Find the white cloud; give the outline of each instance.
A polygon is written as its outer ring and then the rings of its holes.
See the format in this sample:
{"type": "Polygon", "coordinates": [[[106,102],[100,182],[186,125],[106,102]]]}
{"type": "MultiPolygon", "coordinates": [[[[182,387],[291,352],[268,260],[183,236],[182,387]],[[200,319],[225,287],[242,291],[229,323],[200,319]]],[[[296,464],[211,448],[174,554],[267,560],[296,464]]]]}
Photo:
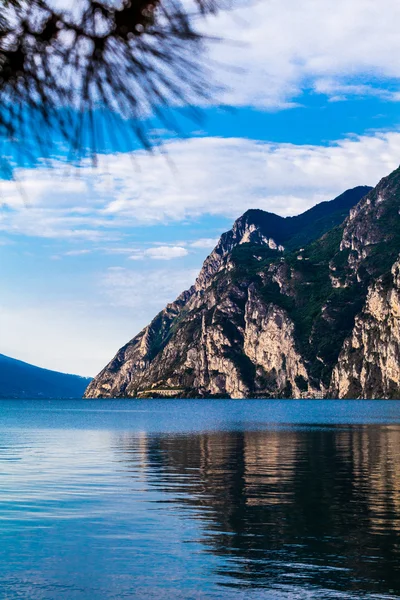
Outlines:
{"type": "Polygon", "coordinates": [[[378,87],[368,84],[355,84],[343,83],[331,78],[322,78],[315,83],[315,91],[328,95],[331,101],[345,100],[352,96],[368,97],[369,96],[378,97],[384,100],[396,102],[400,100],[400,92],[396,92],[378,87]]]}
{"type": "Polygon", "coordinates": [[[169,260],[186,256],[188,252],[185,248],[178,246],[159,246],[154,248],[150,248],[144,251],[144,255],[157,260],[169,260]]]}
{"type": "MultiPolygon", "coordinates": [[[[375,78],[375,86],[384,88],[385,79],[400,78],[400,37],[397,32],[400,19],[400,3],[396,0],[335,0],[284,0],[261,0],[253,3],[241,2],[235,11],[221,13],[216,19],[210,18],[207,22],[206,31],[208,35],[224,36],[225,42],[212,44],[210,54],[216,63],[223,66],[216,66],[216,80],[228,88],[222,99],[228,104],[257,106],[263,108],[275,108],[289,105],[302,90],[313,88],[323,93],[337,95],[333,89],[336,85],[364,84],[375,78]],[[332,86],[324,89],[320,81],[329,78],[332,86]]],[[[361,88],[348,89],[347,93],[359,94],[361,88]]]]}
{"type": "MultiPolygon", "coordinates": [[[[71,187],[61,185],[61,176],[55,166],[55,172],[44,169],[20,169],[18,173],[20,182],[26,190],[36,190],[29,198],[29,206],[25,206],[13,182],[5,181],[2,186],[6,210],[0,211],[0,230],[38,237],[76,239],[102,243],[105,248],[108,242],[119,240],[129,228],[160,223],[187,221],[205,215],[221,215],[234,219],[250,208],[261,208],[284,215],[298,214],[320,201],[332,198],[351,187],[364,184],[374,185],[398,165],[400,154],[400,133],[392,132],[345,139],[327,146],[276,144],[238,138],[195,138],[184,141],[170,141],[165,147],[176,168],[172,170],[163,157],[149,155],[142,150],[133,153],[139,168],[136,177],[132,178],[132,154],[100,156],[98,168],[83,167],[78,170],[80,180],[75,190],[72,181],[67,182],[71,187]],[[55,198],[54,190],[66,187],[66,198],[55,198]],[[35,181],[40,183],[35,189],[35,181]]],[[[161,250],[163,255],[184,254],[184,244],[174,243],[179,250],[161,250]]],[[[126,254],[131,256],[136,253],[132,248],[120,246],[126,254]]],[[[160,250],[153,254],[160,258],[160,250]]]]}
{"type": "MultiPolygon", "coordinates": [[[[396,0],[309,0],[256,0],[252,2],[235,0],[231,3],[236,9],[221,11],[217,17],[211,16],[207,18],[205,24],[199,19],[199,26],[209,38],[214,37],[222,41],[210,43],[209,56],[204,61],[209,70],[214,71],[214,81],[228,89],[224,94],[216,93],[213,99],[217,103],[224,102],[235,105],[248,105],[272,109],[292,105],[294,99],[302,90],[313,88],[331,95],[332,89],[322,90],[319,81],[328,77],[339,85],[355,85],[352,91],[348,88],[347,93],[358,94],[357,85],[365,85],[373,76],[378,87],[384,88],[384,80],[400,77],[400,37],[397,32],[400,19],[400,3],[396,0]]],[[[163,130],[153,129],[153,135],[163,135],[163,130]]],[[[62,4],[72,5],[71,0],[64,0],[62,4]]]]}
{"type": "Polygon", "coordinates": [[[81,249],[77,250],[74,250],[68,251],[64,253],[64,256],[79,256],[86,255],[91,253],[91,250],[89,249],[81,249]]]}
{"type": "Polygon", "coordinates": [[[141,260],[145,258],[149,258],[155,260],[170,260],[183,257],[188,255],[188,251],[184,247],[180,246],[172,245],[158,245],[154,248],[140,249],[131,249],[132,254],[129,257],[130,260],[141,260]]]}

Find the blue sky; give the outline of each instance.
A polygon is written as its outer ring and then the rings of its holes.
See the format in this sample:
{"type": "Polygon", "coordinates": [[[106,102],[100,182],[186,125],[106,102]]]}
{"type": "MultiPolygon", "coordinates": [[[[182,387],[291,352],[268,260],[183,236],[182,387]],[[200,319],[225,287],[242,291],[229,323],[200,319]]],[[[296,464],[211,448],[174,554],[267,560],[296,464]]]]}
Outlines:
{"type": "Polygon", "coordinates": [[[240,8],[207,21],[208,32],[224,30],[226,41],[208,47],[213,80],[224,87],[203,110],[200,124],[181,117],[185,137],[179,140],[155,121],[150,125],[163,139],[167,157],[149,155],[131,140],[124,142],[118,154],[106,146],[96,168],[87,163],[78,168],[67,166],[60,150],[50,168],[41,162],[16,170],[23,196],[12,181],[0,181],[0,252],[3,283],[0,298],[0,352],[45,367],[92,376],[167,303],[193,282],[198,269],[222,232],[249,207],[263,208],[283,215],[298,214],[318,202],[329,199],[356,185],[374,185],[400,163],[400,68],[399,3],[393,0],[367,0],[337,1],[334,6],[327,0],[288,0],[284,3],[274,0],[257,3],[249,15],[240,8]]]}

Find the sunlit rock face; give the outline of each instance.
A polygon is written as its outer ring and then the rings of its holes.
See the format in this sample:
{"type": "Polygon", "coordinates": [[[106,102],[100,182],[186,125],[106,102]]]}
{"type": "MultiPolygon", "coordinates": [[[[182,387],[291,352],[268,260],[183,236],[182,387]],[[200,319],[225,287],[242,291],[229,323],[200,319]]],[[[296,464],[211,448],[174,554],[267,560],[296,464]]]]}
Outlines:
{"type": "Polygon", "coordinates": [[[211,283],[215,274],[226,267],[229,259],[230,254],[235,247],[243,244],[264,245],[274,250],[284,251],[284,248],[280,242],[284,235],[281,231],[286,220],[276,215],[257,210],[249,210],[235,222],[231,230],[222,235],[216,247],[206,260],[195,284],[196,291],[204,289],[211,283]],[[275,228],[276,241],[272,236],[272,232],[275,228]]]}
{"type": "Polygon", "coordinates": [[[295,326],[285,310],[272,303],[266,304],[257,292],[255,285],[251,284],[248,290],[248,296],[245,310],[244,353],[256,367],[258,379],[263,379],[266,383],[264,389],[258,388],[256,392],[268,395],[272,393],[293,395],[298,398],[301,393],[297,382],[303,380],[308,382],[308,373],[302,357],[296,349],[295,326]]]}
{"type": "Polygon", "coordinates": [[[396,261],[391,270],[390,277],[386,276],[379,279],[370,286],[364,308],[355,320],[355,325],[351,335],[345,342],[337,364],[333,372],[331,391],[332,395],[344,398],[400,398],[400,262],[396,261]]]}
{"type": "Polygon", "coordinates": [[[247,211],[221,239],[207,259],[194,285],[157,315],[147,327],[124,346],[88,387],[86,397],[146,397],[150,396],[209,397],[400,397],[399,315],[400,247],[400,173],[398,169],[374,189],[363,187],[347,191],[333,201],[320,204],[299,217],[284,218],[258,210],[247,211]]]}

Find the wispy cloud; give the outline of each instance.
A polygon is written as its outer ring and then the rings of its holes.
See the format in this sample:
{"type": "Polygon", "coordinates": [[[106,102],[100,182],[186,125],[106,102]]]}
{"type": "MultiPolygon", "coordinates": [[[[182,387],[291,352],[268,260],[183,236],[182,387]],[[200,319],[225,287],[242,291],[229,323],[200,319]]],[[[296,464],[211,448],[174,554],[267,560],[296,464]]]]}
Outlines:
{"type": "Polygon", "coordinates": [[[398,102],[400,99],[400,82],[398,91],[394,91],[370,84],[365,84],[349,83],[343,82],[338,79],[321,78],[314,83],[314,91],[328,95],[330,101],[343,101],[355,96],[364,98],[367,97],[377,97],[390,102],[398,102]]]}
{"type": "MultiPolygon", "coordinates": [[[[147,241],[143,242],[141,246],[131,246],[127,247],[113,246],[101,246],[95,245],[91,248],[82,248],[70,250],[50,256],[54,260],[59,260],[65,257],[78,257],[96,254],[99,255],[120,255],[131,260],[142,260],[146,259],[155,260],[171,260],[185,257],[191,252],[207,249],[211,249],[218,243],[218,238],[201,238],[194,241],[185,241],[165,243],[147,241]]],[[[0,239],[0,246],[3,244],[0,239]]],[[[6,240],[4,245],[8,245],[6,240]]],[[[121,267],[115,267],[116,270],[121,267]]]]}
{"type": "Polygon", "coordinates": [[[188,255],[188,251],[184,247],[180,246],[170,246],[164,245],[138,251],[130,256],[130,259],[135,260],[141,259],[147,257],[154,260],[170,260],[183,257],[188,255]]]}
{"type": "Polygon", "coordinates": [[[218,238],[201,238],[191,243],[190,242],[190,247],[195,248],[206,249],[210,249],[214,248],[218,241],[218,238]]]}
{"type": "Polygon", "coordinates": [[[91,253],[91,250],[89,249],[81,249],[77,250],[74,250],[68,251],[64,253],[64,256],[79,256],[86,255],[91,253]]]}
{"type": "MultiPolygon", "coordinates": [[[[162,157],[150,156],[141,150],[132,154],[140,169],[136,177],[132,179],[132,156],[128,154],[99,157],[98,168],[82,167],[75,174],[80,180],[64,182],[59,172],[42,169],[20,169],[18,173],[20,181],[29,194],[29,206],[25,205],[13,182],[3,181],[3,195],[5,208],[0,212],[0,231],[38,237],[72,240],[80,239],[93,244],[100,244],[117,253],[135,254],[131,247],[123,245],[123,236],[134,227],[185,221],[205,215],[221,215],[234,219],[249,208],[261,208],[285,215],[297,214],[320,201],[335,197],[347,188],[362,184],[373,184],[397,166],[400,149],[400,132],[390,132],[341,140],[328,146],[274,144],[239,138],[196,138],[185,141],[172,141],[166,144],[166,149],[175,166],[174,172],[162,157]]],[[[152,256],[183,255],[185,243],[174,243],[179,250],[156,251],[152,256]]],[[[168,246],[161,242],[158,246],[168,246]]]]}

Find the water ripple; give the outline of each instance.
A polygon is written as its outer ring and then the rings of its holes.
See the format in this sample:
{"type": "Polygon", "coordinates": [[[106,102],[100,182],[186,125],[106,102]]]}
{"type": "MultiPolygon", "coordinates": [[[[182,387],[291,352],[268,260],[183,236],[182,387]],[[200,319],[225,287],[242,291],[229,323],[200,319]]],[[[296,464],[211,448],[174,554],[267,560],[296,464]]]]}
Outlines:
{"type": "Polygon", "coordinates": [[[220,401],[216,404],[157,402],[145,404],[119,401],[94,403],[0,402],[0,598],[37,600],[150,599],[307,599],[350,599],[386,600],[400,597],[400,403],[384,404],[385,423],[379,421],[375,404],[340,403],[335,424],[330,403],[305,403],[301,420],[298,404],[220,401]],[[325,424],[321,416],[325,404],[328,415],[325,424]]]}

